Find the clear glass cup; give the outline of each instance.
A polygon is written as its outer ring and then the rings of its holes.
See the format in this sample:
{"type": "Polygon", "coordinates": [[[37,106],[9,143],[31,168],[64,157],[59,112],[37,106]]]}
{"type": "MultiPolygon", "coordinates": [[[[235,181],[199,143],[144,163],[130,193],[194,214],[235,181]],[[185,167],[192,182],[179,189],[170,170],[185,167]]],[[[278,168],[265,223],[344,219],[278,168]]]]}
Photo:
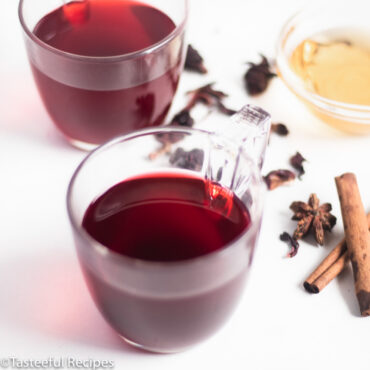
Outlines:
{"type": "Polygon", "coordinates": [[[265,186],[260,173],[269,133],[270,116],[258,108],[247,107],[234,117],[234,124],[228,122],[221,134],[194,129],[169,127],[145,130],[118,138],[93,151],[80,165],[72,178],[67,195],[67,206],[81,268],[93,299],[103,316],[119,335],[129,343],[147,350],[162,353],[169,353],[183,350],[207,338],[219,329],[232,313],[243,291],[246,276],[250,268],[261,224],[265,186]],[[221,249],[189,260],[170,262],[155,262],[127,257],[112,251],[92,238],[81,225],[86,210],[91,203],[113,186],[129,178],[156,173],[169,173],[187,175],[219,183],[238,197],[249,211],[251,223],[238,237],[221,249]],[[204,152],[198,165],[186,168],[183,163],[171,164],[168,155],[160,155],[154,158],[149,155],[159,149],[158,135],[183,139],[171,147],[172,154],[179,148],[189,151],[196,149],[204,152]]]}
{"type": "Polygon", "coordinates": [[[26,47],[32,71],[42,100],[46,109],[57,128],[73,145],[85,149],[91,149],[113,137],[129,133],[135,130],[162,124],[168,112],[175,94],[184,63],[185,55],[184,37],[188,11],[188,0],[145,0],[143,3],[153,7],[166,14],[175,24],[175,28],[167,37],[145,49],[122,55],[92,57],[64,52],[45,43],[32,32],[43,17],[62,6],[66,7],[77,3],[86,4],[86,10],[92,0],[79,0],[75,1],[59,0],[19,0],[19,17],[24,32],[26,47]]]}

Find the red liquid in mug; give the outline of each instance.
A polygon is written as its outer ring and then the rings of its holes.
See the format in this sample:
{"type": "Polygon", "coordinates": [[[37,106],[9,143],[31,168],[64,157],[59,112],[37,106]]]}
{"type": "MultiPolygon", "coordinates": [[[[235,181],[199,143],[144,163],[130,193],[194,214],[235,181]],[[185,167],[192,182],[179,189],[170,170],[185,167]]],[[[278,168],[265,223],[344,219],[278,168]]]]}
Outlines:
{"type": "MultiPolygon", "coordinates": [[[[85,214],[82,227],[95,239],[117,253],[142,260],[172,262],[192,259],[221,249],[236,238],[250,226],[249,213],[242,202],[228,190],[217,184],[211,184],[202,179],[177,175],[161,174],[136,178],[117,184],[90,205],[85,214]],[[209,195],[210,191],[214,197],[211,202],[209,195]]],[[[189,296],[170,298],[145,297],[111,287],[85,265],[85,274],[92,294],[104,316],[119,333],[131,341],[143,344],[150,348],[167,348],[183,349],[209,336],[227,319],[239,297],[244,281],[244,271],[238,274],[223,285],[206,292],[189,296]]],[[[196,275],[187,278],[197,279],[196,275]]]]}
{"type": "MultiPolygon", "coordinates": [[[[33,73],[43,101],[51,117],[59,129],[68,137],[74,140],[94,144],[99,144],[115,136],[145,127],[158,125],[162,123],[170,107],[179,79],[181,62],[169,69],[161,76],[138,86],[112,90],[101,90],[98,85],[96,91],[71,86],[57,81],[45,74],[32,64],[33,73]]],[[[61,51],[84,56],[99,57],[115,56],[135,52],[146,48],[166,38],[175,28],[175,24],[166,14],[151,6],[131,0],[85,0],[81,2],[73,2],[58,8],[41,19],[34,29],[34,34],[47,44],[61,51]]],[[[93,82],[95,76],[89,76],[93,82]]]]}

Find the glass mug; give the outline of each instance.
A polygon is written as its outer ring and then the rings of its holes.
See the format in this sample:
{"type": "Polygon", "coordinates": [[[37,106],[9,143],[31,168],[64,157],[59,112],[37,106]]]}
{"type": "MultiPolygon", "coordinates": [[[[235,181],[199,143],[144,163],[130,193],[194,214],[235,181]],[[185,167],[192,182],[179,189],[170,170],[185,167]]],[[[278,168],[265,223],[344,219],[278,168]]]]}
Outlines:
{"type": "MultiPolygon", "coordinates": [[[[83,149],[91,149],[104,142],[117,136],[129,133],[135,130],[162,124],[168,112],[175,94],[183,67],[185,56],[184,37],[188,8],[187,0],[146,0],[142,3],[130,1],[114,0],[77,0],[73,1],[59,0],[20,0],[19,9],[20,21],[24,31],[26,47],[33,75],[42,100],[49,115],[60,132],[74,145],[83,149]],[[90,19],[95,19],[111,5],[116,6],[120,3],[133,3],[127,14],[135,14],[135,18],[128,21],[139,29],[131,30],[122,27],[122,31],[132,33],[131,40],[140,39],[138,32],[155,32],[162,25],[172,31],[163,38],[140,50],[112,56],[102,51],[100,55],[87,56],[90,51],[84,51],[79,54],[79,48],[97,48],[99,38],[104,29],[111,29],[105,25],[99,29],[94,25],[82,32],[91,32],[91,45],[85,40],[78,46],[75,35],[69,36],[68,42],[78,49],[65,51],[65,47],[52,46],[45,41],[57,39],[62,44],[67,42],[63,32],[81,28],[90,19]],[[143,22],[138,25],[134,23],[143,22]]],[[[104,49],[106,42],[101,40],[99,47],[104,49]]],[[[114,28],[113,34],[115,35],[119,32],[114,28]]],[[[123,41],[117,36],[118,43],[123,41]]],[[[118,13],[113,8],[112,13],[118,13]]],[[[94,53],[101,52],[94,49],[94,53]]]]}
{"type": "MultiPolygon", "coordinates": [[[[233,117],[233,123],[227,122],[221,134],[194,129],[169,127],[144,130],[121,137],[109,142],[90,153],[77,169],[70,183],[67,198],[67,206],[80,264],[89,289],[96,305],[106,320],[121,337],[131,344],[146,350],[162,353],[169,353],[181,351],[207,338],[220,328],[233,311],[242,293],[245,279],[250,267],[261,224],[265,186],[260,173],[270,129],[270,116],[259,108],[247,106],[233,117]],[[158,173],[163,173],[205,179],[210,183],[217,183],[240,200],[249,212],[250,224],[233,240],[222,248],[207,254],[185,260],[166,262],[144,260],[123,255],[108,248],[94,239],[82,225],[85,213],[90,204],[109,189],[127,179],[158,173]],[[195,150],[203,154],[196,166],[187,166],[180,162],[174,163],[165,155],[152,158],[149,154],[158,149],[159,143],[156,138],[164,136],[183,139],[172,146],[172,154],[179,148],[188,151],[195,150]]],[[[139,231],[145,234],[145,223],[139,231]]],[[[122,233],[130,231],[122,229],[122,233]]],[[[207,230],[201,230],[207,235],[207,230]]]]}

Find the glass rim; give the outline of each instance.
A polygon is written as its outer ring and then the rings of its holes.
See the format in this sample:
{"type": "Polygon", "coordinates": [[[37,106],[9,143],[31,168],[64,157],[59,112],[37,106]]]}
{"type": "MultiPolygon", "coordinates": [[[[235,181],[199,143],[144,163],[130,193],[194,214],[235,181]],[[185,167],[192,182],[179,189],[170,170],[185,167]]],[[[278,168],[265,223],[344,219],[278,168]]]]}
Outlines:
{"type": "MultiPolygon", "coordinates": [[[[186,134],[198,134],[213,135],[220,138],[235,147],[238,145],[231,140],[213,132],[202,129],[192,128],[166,127],[156,127],[158,128],[141,129],[129,134],[117,137],[99,146],[93,150],[83,159],[74,172],[68,186],[66,198],[68,218],[74,232],[85,240],[90,247],[97,253],[104,257],[111,257],[120,262],[125,264],[150,267],[171,267],[186,266],[195,262],[200,263],[231,253],[237,246],[238,242],[248,234],[253,235],[253,231],[258,232],[259,224],[251,220],[250,225],[242,233],[219,249],[204,255],[185,260],[173,261],[152,261],[126,256],[111,250],[88,234],[77,220],[74,214],[72,200],[72,196],[75,186],[76,181],[84,167],[86,163],[93,159],[102,152],[119,144],[142,136],[159,134],[165,132],[176,132],[186,134]]],[[[257,179],[259,184],[262,184],[262,191],[266,191],[262,177],[261,172],[258,168],[258,166],[251,156],[247,154],[245,148],[240,148],[239,151],[251,166],[252,173],[257,179]]],[[[258,210],[262,213],[263,208],[261,204],[258,210]]]]}
{"type": "Polygon", "coordinates": [[[23,5],[26,0],[19,0],[18,11],[18,16],[23,30],[30,40],[45,49],[61,56],[83,61],[102,62],[117,62],[135,59],[155,52],[168,44],[179,35],[184,32],[188,20],[189,12],[189,0],[183,0],[185,7],[184,15],[181,21],[170,34],[158,42],[143,49],[129,53],[111,56],[88,56],[66,52],[49,45],[36,36],[27,25],[23,15],[23,5]]]}
{"type": "Polygon", "coordinates": [[[320,96],[316,93],[310,91],[300,85],[298,76],[291,70],[287,56],[285,52],[285,44],[295,31],[297,25],[303,22],[305,17],[312,17],[314,12],[320,11],[324,9],[330,9],[330,4],[320,4],[310,8],[305,7],[292,15],[287,20],[284,24],[279,34],[276,49],[276,61],[279,75],[286,85],[300,97],[306,100],[315,106],[328,114],[336,115],[346,119],[351,118],[355,119],[357,123],[366,125],[370,124],[370,106],[368,105],[355,104],[342,102],[320,96]]]}

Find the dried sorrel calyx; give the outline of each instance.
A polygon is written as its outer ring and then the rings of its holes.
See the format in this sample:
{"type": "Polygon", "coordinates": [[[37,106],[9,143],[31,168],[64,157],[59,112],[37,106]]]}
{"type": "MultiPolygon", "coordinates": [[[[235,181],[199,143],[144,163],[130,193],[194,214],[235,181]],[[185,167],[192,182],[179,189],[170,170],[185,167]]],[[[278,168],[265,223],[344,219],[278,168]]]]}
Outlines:
{"type": "Polygon", "coordinates": [[[292,237],[289,233],[285,232],[283,232],[280,236],[280,240],[288,243],[290,247],[290,250],[288,254],[287,253],[287,257],[291,258],[295,256],[296,256],[297,253],[299,248],[299,244],[297,240],[292,237]]]}
{"type": "MultiPolygon", "coordinates": [[[[175,115],[169,125],[170,126],[193,127],[195,122],[191,115],[191,111],[198,103],[202,103],[212,108],[215,107],[222,113],[228,115],[232,115],[236,113],[236,111],[228,108],[224,105],[222,100],[228,95],[223,92],[213,89],[213,84],[208,84],[195,90],[189,92],[190,98],[188,105],[181,111],[175,115]]],[[[153,160],[159,156],[164,154],[168,154],[171,150],[171,145],[180,141],[184,138],[184,134],[180,132],[165,132],[156,135],[156,139],[162,144],[162,147],[155,151],[149,154],[149,158],[153,160]]],[[[189,160],[189,155],[184,159],[183,157],[182,159],[186,165],[191,165],[186,161],[189,160]]],[[[172,160],[178,159],[175,155],[175,153],[178,157],[179,153],[174,152],[172,160]]],[[[194,155],[193,150],[190,156],[194,155]]],[[[191,158],[191,163],[193,163],[193,158],[191,158]]]]}
{"type": "Polygon", "coordinates": [[[281,169],[279,170],[272,171],[266,176],[264,176],[264,180],[266,183],[269,190],[273,190],[294,180],[295,180],[296,176],[295,175],[292,171],[288,170],[281,169]]]}
{"type": "MultiPolygon", "coordinates": [[[[189,110],[185,109],[175,115],[169,125],[170,126],[192,127],[194,124],[194,120],[191,116],[189,110]]],[[[168,133],[166,132],[156,135],[156,139],[164,145],[173,144],[178,142],[182,140],[185,134],[174,132],[168,133]]],[[[151,158],[155,158],[160,154],[166,153],[171,148],[167,147],[167,150],[164,151],[163,148],[156,152],[151,154],[151,158]]]]}
{"type": "Polygon", "coordinates": [[[298,176],[301,180],[301,177],[305,174],[305,170],[303,166],[303,162],[307,161],[306,160],[298,151],[295,155],[290,158],[290,163],[294,169],[296,169],[298,173],[298,176]]]}
{"type": "Polygon", "coordinates": [[[219,100],[218,107],[219,112],[220,112],[226,115],[231,116],[237,113],[237,111],[233,109],[231,109],[227,107],[220,101],[219,100]]]}
{"type": "Polygon", "coordinates": [[[204,65],[204,60],[197,50],[192,47],[192,45],[189,45],[187,51],[186,59],[185,64],[185,68],[186,70],[198,72],[202,74],[206,74],[208,72],[205,66],[204,65]]]}
{"type": "Polygon", "coordinates": [[[202,103],[211,108],[216,108],[222,113],[228,115],[232,115],[236,113],[236,111],[228,108],[224,105],[223,101],[228,95],[222,91],[213,89],[214,82],[206,85],[192,91],[188,92],[190,99],[186,109],[190,110],[195,107],[198,103],[202,103]]]}
{"type": "Polygon", "coordinates": [[[172,126],[192,127],[194,126],[194,120],[190,114],[189,110],[187,109],[185,109],[175,115],[172,120],[170,124],[172,126]]]}
{"type": "Polygon", "coordinates": [[[180,141],[184,138],[184,134],[180,132],[165,132],[163,133],[157,134],[156,137],[157,140],[164,145],[174,144],[179,142],[180,141]]]}
{"type": "Polygon", "coordinates": [[[285,136],[289,135],[289,130],[285,124],[281,123],[272,123],[271,128],[271,132],[276,134],[280,136],[285,136]]]}
{"type": "Polygon", "coordinates": [[[250,67],[246,73],[244,78],[245,80],[245,84],[247,91],[250,95],[257,95],[263,92],[267,89],[269,82],[273,77],[276,77],[276,74],[271,71],[271,67],[266,57],[262,55],[262,59],[261,63],[257,64],[249,62],[250,67]]]}
{"type": "Polygon", "coordinates": [[[202,168],[204,157],[204,151],[200,149],[194,149],[190,151],[186,151],[182,148],[178,148],[170,157],[170,163],[180,168],[198,171],[202,168]]]}

